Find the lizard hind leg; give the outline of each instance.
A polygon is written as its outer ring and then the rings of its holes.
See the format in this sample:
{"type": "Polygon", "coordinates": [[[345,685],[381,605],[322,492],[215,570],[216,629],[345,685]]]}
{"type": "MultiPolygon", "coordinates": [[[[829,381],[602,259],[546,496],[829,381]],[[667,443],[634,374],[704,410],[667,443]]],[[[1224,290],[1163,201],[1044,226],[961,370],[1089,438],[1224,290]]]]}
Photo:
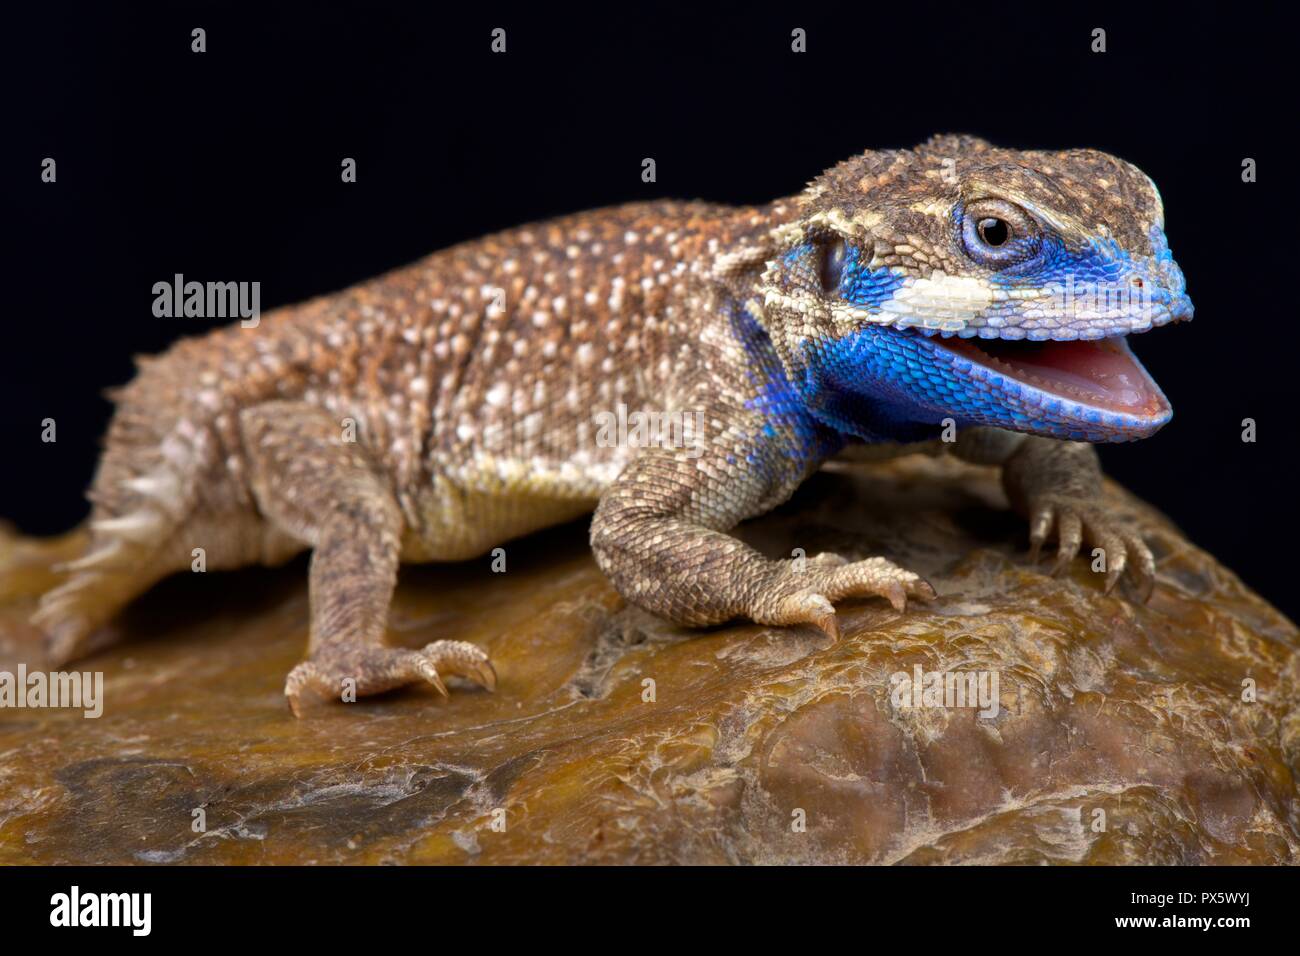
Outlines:
{"type": "Polygon", "coordinates": [[[254,496],[265,519],[311,547],[309,656],[288,675],[284,691],[293,712],[299,715],[304,691],[344,700],[350,689],[358,698],[415,683],[427,683],[446,693],[440,673],[456,674],[491,690],[496,678],[487,655],[473,645],[455,641],[436,641],[419,650],[389,647],[384,642],[389,607],[396,581],[403,521],[394,493],[369,454],[357,442],[345,441],[340,424],[318,408],[295,402],[270,402],[244,410],[240,422],[254,496]]]}

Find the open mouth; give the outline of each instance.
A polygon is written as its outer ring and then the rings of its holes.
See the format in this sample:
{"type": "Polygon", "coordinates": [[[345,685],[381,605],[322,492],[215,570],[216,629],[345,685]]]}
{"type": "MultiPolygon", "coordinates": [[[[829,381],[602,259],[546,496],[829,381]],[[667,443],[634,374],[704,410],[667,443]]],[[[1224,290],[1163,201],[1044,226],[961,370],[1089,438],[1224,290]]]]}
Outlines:
{"type": "Polygon", "coordinates": [[[966,338],[930,339],[933,346],[959,355],[1015,381],[1055,396],[1107,411],[1144,418],[1163,418],[1169,414],[1170,406],[1162,392],[1131,351],[1125,337],[1117,336],[1098,340],[1042,341],[966,338]]]}

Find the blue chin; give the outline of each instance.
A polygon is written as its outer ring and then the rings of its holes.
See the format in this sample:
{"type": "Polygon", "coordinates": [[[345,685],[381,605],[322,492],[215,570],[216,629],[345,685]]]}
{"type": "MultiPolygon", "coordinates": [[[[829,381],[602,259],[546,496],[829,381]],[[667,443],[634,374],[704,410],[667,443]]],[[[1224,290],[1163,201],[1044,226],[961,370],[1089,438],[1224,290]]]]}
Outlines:
{"type": "Polygon", "coordinates": [[[934,436],[945,419],[952,418],[959,426],[984,425],[1061,439],[1094,442],[1124,442],[1149,437],[1171,420],[1172,410],[1166,398],[1120,337],[1092,341],[1046,342],[931,338],[911,330],[871,325],[835,342],[805,346],[805,374],[796,385],[808,410],[824,424],[840,432],[870,441],[914,441],[934,436]]]}

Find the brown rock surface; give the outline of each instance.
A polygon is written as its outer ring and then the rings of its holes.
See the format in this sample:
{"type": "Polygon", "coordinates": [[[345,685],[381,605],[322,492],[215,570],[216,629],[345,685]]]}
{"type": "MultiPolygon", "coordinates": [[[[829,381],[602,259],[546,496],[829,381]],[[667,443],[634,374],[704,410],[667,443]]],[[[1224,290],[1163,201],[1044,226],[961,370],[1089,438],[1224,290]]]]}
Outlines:
{"type": "MultiPolygon", "coordinates": [[[[280,695],[284,677],[304,649],[307,614],[305,566],[185,577],[165,583],[120,620],[131,640],[76,666],[105,673],[105,713],[95,721],[68,710],[0,710],[0,863],[548,862],[1291,863],[1300,851],[1300,665],[1296,628],[1150,508],[1112,487],[1112,500],[1147,526],[1159,562],[1159,585],[1148,607],[1105,596],[1083,558],[1060,580],[1027,564],[1022,523],[1007,512],[993,472],[940,461],[910,461],[818,476],[788,506],[745,529],[766,553],[882,553],[928,576],[941,599],[899,615],[880,600],[843,605],[839,644],[810,631],[742,625],[702,632],[678,630],[622,604],[587,554],[584,522],[509,545],[507,574],[491,574],[487,562],[405,569],[393,614],[395,641],[415,647],[438,637],[469,639],[492,652],[501,678],[495,695],[455,686],[449,701],[421,689],[354,704],[319,704],[294,721],[280,695]],[[983,719],[972,708],[900,706],[891,693],[891,674],[930,671],[997,672],[1001,712],[983,719]],[[206,833],[192,831],[195,808],[206,813],[206,833]],[[1242,699],[1247,678],[1256,686],[1257,701],[1242,699]]],[[[22,618],[65,542],[38,544],[0,533],[0,670],[32,653],[22,618]]]]}

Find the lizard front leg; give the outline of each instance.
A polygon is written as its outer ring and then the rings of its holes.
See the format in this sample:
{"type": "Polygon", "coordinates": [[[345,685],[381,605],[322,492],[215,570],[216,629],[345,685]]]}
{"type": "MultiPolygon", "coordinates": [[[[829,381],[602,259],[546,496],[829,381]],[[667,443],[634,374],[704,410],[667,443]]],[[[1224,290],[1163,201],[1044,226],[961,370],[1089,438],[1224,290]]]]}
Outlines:
{"type": "Polygon", "coordinates": [[[309,658],[290,671],[284,690],[292,710],[299,715],[301,694],[308,689],[337,698],[351,680],[359,697],[418,682],[427,682],[446,694],[439,672],[453,673],[492,689],[496,676],[486,655],[473,645],[457,641],[436,641],[417,651],[386,646],[383,641],[398,568],[402,522],[400,509],[388,484],[360,444],[344,440],[341,426],[318,408],[293,402],[269,402],[244,410],[240,420],[245,451],[249,459],[252,491],[263,516],[280,530],[311,546],[309,658]]]}
{"type": "Polygon", "coordinates": [[[1102,475],[1096,450],[1089,444],[1022,435],[991,428],[971,428],[960,433],[953,449],[960,458],[979,464],[1001,464],[1003,485],[1014,508],[1030,522],[1031,560],[1037,561],[1041,547],[1054,533],[1058,543],[1054,574],[1060,572],[1074,559],[1084,541],[1105,551],[1107,565],[1105,589],[1109,594],[1127,569],[1143,602],[1149,599],[1155,584],[1154,556],[1139,533],[1116,519],[1102,500],[1102,475]]]}
{"type": "Polygon", "coordinates": [[[741,415],[727,417],[715,410],[704,414],[719,433],[695,460],[678,451],[656,448],[645,450],[604,493],[593,517],[591,541],[598,564],[627,601],[684,626],[705,626],[740,617],[771,625],[813,624],[833,637],[839,636],[833,602],[849,597],[884,596],[901,611],[909,596],[930,599],[935,593],[926,581],[880,557],[851,562],[831,553],[808,559],[771,560],[725,532],[744,519],[763,513],[786,499],[810,469],[795,465],[778,448],[779,438],[765,440],[764,422],[741,415]]]}

